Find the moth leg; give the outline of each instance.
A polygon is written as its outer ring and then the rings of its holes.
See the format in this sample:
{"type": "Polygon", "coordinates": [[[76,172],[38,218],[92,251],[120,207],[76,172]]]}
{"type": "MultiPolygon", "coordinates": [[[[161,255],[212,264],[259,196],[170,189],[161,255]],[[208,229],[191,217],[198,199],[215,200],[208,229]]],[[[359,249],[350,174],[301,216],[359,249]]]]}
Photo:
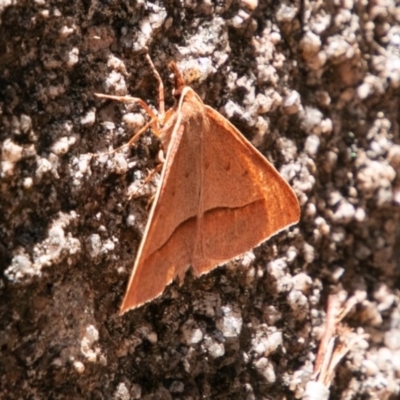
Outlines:
{"type": "Polygon", "coordinates": [[[95,93],[95,96],[102,99],[108,99],[118,101],[129,104],[132,103],[138,103],[150,116],[150,121],[146,124],[126,143],[118,148],[106,153],[101,154],[112,154],[119,151],[124,148],[132,146],[147,129],[151,127],[154,133],[158,136],[160,135],[159,128],[158,129],[159,122],[159,118],[154,112],[142,99],[129,96],[117,96],[95,93]]]}
{"type": "Polygon", "coordinates": [[[95,93],[95,96],[102,99],[108,99],[117,101],[129,104],[133,103],[137,103],[148,113],[152,120],[159,122],[159,118],[158,117],[145,101],[142,100],[142,99],[130,96],[120,96],[108,95],[99,93],[95,93]]]}
{"type": "Polygon", "coordinates": [[[150,121],[137,132],[128,142],[110,151],[101,153],[99,154],[91,154],[94,156],[98,156],[106,154],[110,155],[120,151],[125,148],[128,147],[132,146],[139,138],[153,123],[153,121],[150,121]]]}
{"type": "MultiPolygon", "coordinates": [[[[131,98],[136,100],[149,114],[153,121],[150,121],[149,124],[153,123],[152,128],[155,135],[159,137],[160,136],[160,132],[158,128],[159,124],[154,124],[155,120],[160,121],[164,121],[165,117],[165,104],[164,87],[163,82],[160,75],[154,65],[149,54],[146,52],[146,59],[154,75],[158,82],[159,110],[158,108],[159,118],[156,117],[154,113],[143,100],[139,99],[131,98]]],[[[165,160],[164,154],[162,150],[161,150],[158,155],[160,162],[149,174],[143,183],[138,190],[145,185],[149,183],[153,176],[161,170],[165,160]]],[[[155,195],[150,197],[147,205],[149,208],[154,199],[155,195]]],[[[118,100],[115,96],[99,96],[96,94],[98,97],[107,98],[118,100]]],[[[136,141],[139,134],[139,131],[128,143],[136,141]]],[[[125,99],[130,96],[124,96],[122,101],[126,101],[125,99]]],[[[133,194],[129,196],[129,200],[135,195],[133,194]]]]}
{"type": "MultiPolygon", "coordinates": [[[[159,163],[149,174],[145,180],[142,186],[146,185],[154,176],[157,173],[161,171],[165,162],[165,158],[163,150],[160,149],[157,155],[157,161],[159,161],[159,163]]],[[[149,198],[147,205],[147,208],[150,209],[152,203],[153,203],[155,196],[155,194],[149,198]]]]}
{"type": "MultiPolygon", "coordinates": [[[[156,173],[160,172],[163,166],[163,164],[159,164],[150,172],[148,176],[145,180],[143,184],[143,186],[147,184],[153,177],[156,173]]],[[[146,206],[147,210],[149,210],[155,198],[155,194],[153,194],[149,199],[146,206]]]]}
{"type": "MultiPolygon", "coordinates": [[[[135,197],[138,192],[146,185],[147,185],[154,176],[156,173],[160,172],[163,166],[163,161],[158,165],[154,168],[154,169],[150,171],[148,175],[145,179],[143,183],[137,188],[136,192],[129,195],[128,199],[130,200],[134,197],[135,197]]],[[[154,199],[154,195],[152,195],[149,200],[147,206],[151,205],[151,204],[154,199]]]]}
{"type": "Polygon", "coordinates": [[[101,99],[106,99],[113,100],[129,104],[132,103],[137,103],[148,113],[150,117],[150,121],[133,136],[127,143],[106,154],[112,154],[116,152],[121,150],[122,148],[131,146],[137,141],[141,134],[147,130],[151,126],[152,129],[155,135],[159,137],[161,133],[159,128],[160,124],[160,121],[164,121],[165,111],[165,105],[164,86],[162,80],[151,59],[148,53],[146,55],[146,59],[149,64],[154,75],[158,82],[159,102],[159,116],[151,109],[147,103],[142,100],[142,99],[130,96],[120,96],[108,95],[99,93],[95,93],[95,96],[101,99]]]}
{"type": "Polygon", "coordinates": [[[161,171],[163,165],[162,164],[158,164],[152,171],[151,170],[147,178],[145,179],[144,184],[146,184],[152,179],[155,174],[161,171]]]}
{"type": "Polygon", "coordinates": [[[146,59],[148,62],[156,79],[157,79],[159,87],[158,89],[159,101],[159,113],[161,117],[160,119],[164,122],[165,110],[165,104],[164,87],[163,82],[149,55],[147,52],[146,57],[146,59]]]}

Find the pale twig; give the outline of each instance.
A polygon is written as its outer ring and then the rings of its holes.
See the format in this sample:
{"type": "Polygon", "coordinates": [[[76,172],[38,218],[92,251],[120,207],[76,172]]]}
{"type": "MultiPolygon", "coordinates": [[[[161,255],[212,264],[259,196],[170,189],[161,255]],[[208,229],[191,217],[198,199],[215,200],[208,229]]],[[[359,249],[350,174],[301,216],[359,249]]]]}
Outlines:
{"type": "Polygon", "coordinates": [[[357,298],[353,296],[347,300],[343,305],[338,295],[330,295],[328,299],[328,305],[324,333],[320,343],[313,373],[311,380],[308,382],[303,399],[312,400],[316,399],[321,400],[328,399],[329,395],[329,388],[335,376],[335,369],[348,352],[358,343],[366,337],[366,335],[355,335],[349,328],[342,326],[342,320],[358,302],[357,298]]]}

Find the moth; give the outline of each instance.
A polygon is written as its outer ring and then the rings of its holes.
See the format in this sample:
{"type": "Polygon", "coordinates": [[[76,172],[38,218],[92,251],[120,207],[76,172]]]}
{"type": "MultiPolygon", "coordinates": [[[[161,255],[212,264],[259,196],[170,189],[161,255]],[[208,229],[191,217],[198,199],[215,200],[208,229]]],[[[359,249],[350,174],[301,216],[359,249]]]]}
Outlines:
{"type": "Polygon", "coordinates": [[[120,314],[140,306],[161,295],[167,285],[178,277],[181,281],[190,266],[197,277],[204,274],[258,245],[277,233],[299,221],[300,211],[298,200],[290,186],[256,148],[226,119],[211,107],[205,105],[193,89],[186,85],[183,77],[174,61],[169,66],[175,77],[175,106],[164,113],[164,93],[162,81],[149,56],[146,57],[159,83],[159,117],[155,114],[143,100],[127,96],[120,97],[96,94],[98,97],[126,102],[137,102],[150,114],[151,120],[130,142],[134,142],[139,135],[150,126],[159,134],[166,155],[161,174],[161,178],[120,310],[120,314]]]}

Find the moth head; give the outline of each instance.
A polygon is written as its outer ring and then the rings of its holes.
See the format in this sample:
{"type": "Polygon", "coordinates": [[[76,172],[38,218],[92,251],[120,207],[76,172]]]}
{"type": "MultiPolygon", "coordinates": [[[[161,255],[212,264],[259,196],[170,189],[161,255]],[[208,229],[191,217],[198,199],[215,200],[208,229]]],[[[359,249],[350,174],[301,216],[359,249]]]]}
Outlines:
{"type": "Polygon", "coordinates": [[[185,81],[181,72],[174,61],[170,61],[169,66],[170,70],[173,72],[175,81],[175,86],[173,94],[177,101],[180,97],[183,89],[186,85],[185,81]]]}

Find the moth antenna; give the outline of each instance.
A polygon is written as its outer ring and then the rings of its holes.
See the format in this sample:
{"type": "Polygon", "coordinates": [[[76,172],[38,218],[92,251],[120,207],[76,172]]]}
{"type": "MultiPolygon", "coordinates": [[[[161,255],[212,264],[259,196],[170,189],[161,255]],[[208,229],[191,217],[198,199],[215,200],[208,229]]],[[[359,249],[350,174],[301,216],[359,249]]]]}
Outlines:
{"type": "Polygon", "coordinates": [[[169,62],[169,67],[172,71],[174,75],[175,79],[175,86],[174,93],[173,93],[175,98],[179,98],[181,94],[183,89],[186,85],[185,81],[182,74],[174,61],[169,62]]]}
{"type": "Polygon", "coordinates": [[[150,57],[148,53],[146,55],[146,59],[148,62],[157,80],[159,85],[158,89],[159,99],[159,112],[161,116],[160,120],[162,121],[164,120],[165,110],[164,86],[161,78],[150,57]]]}

